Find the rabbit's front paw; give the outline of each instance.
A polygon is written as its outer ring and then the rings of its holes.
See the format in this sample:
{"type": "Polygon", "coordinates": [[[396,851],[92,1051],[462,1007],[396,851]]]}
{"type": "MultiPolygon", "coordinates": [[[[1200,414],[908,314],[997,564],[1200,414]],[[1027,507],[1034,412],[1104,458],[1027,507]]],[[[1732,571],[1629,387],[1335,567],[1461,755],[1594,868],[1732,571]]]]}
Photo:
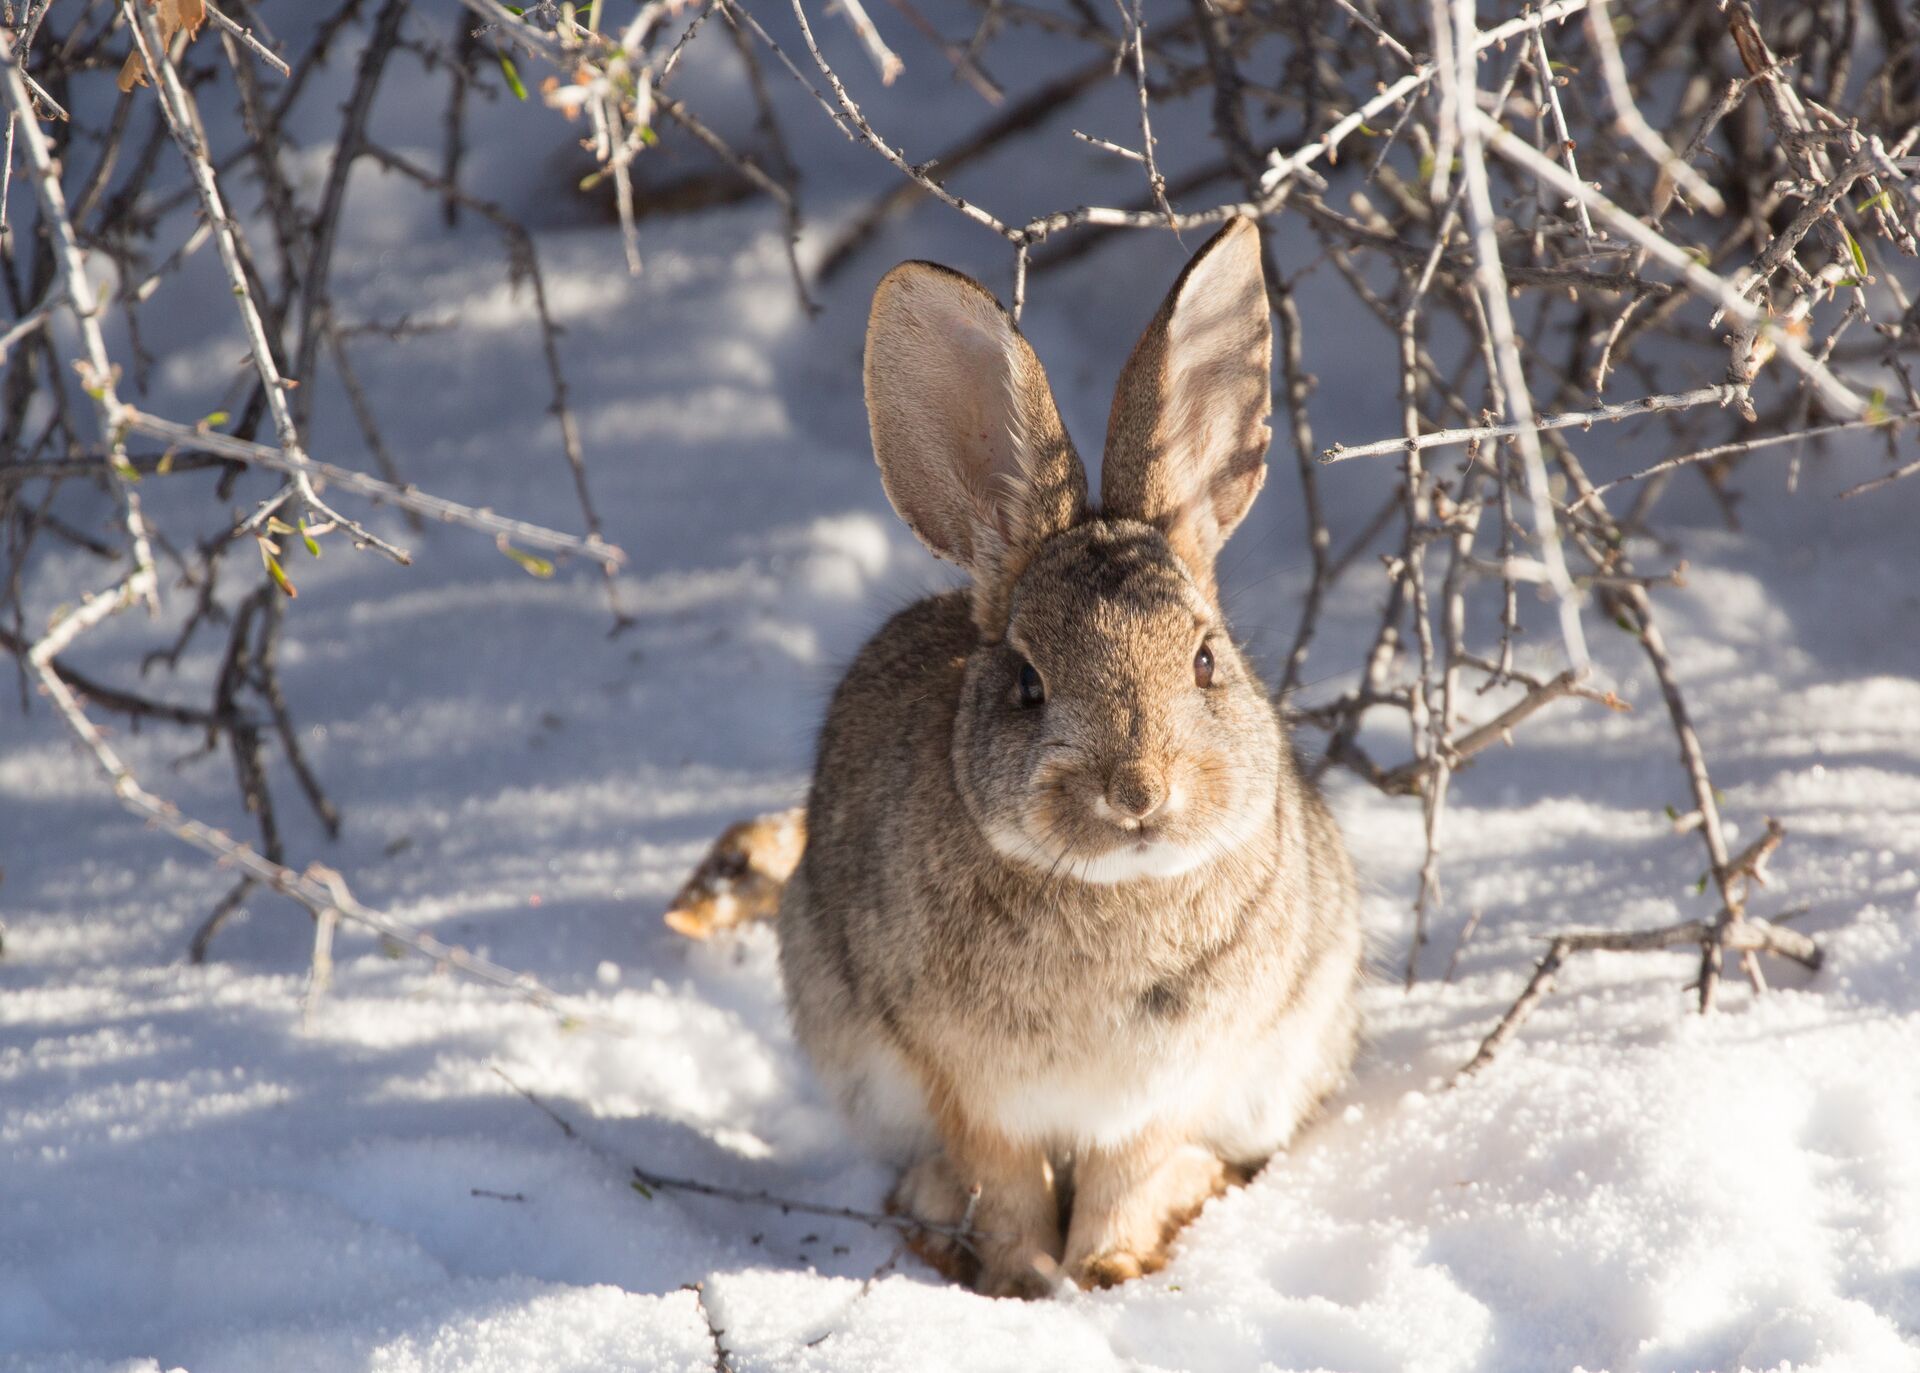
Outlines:
{"type": "Polygon", "coordinates": [[[979,1270],[979,1259],[955,1233],[968,1213],[968,1191],[960,1185],[944,1151],[923,1158],[904,1171],[889,1196],[886,1209],[926,1227],[908,1230],[905,1241],[912,1252],[952,1282],[971,1285],[979,1270]]]}
{"type": "Polygon", "coordinates": [[[1167,1262],[1167,1246],[1176,1232],[1238,1175],[1209,1150],[1195,1145],[1167,1146],[1145,1138],[1125,1147],[1092,1149],[1080,1160],[1065,1267],[1068,1274],[1080,1288],[1109,1287],[1158,1270],[1167,1262]]]}
{"type": "Polygon", "coordinates": [[[1022,1250],[993,1254],[982,1267],[976,1290],[990,1297],[1009,1297],[1032,1301],[1050,1296],[1059,1288],[1061,1275],[1058,1261],[1046,1249],[1029,1248],[1022,1250]]]}
{"type": "Polygon", "coordinates": [[[991,1204],[982,1209],[969,1189],[961,1185],[948,1156],[943,1151],[921,1159],[904,1171],[888,1199],[887,1210],[918,1223],[907,1232],[906,1243],[912,1252],[949,1280],[973,1287],[986,1296],[1034,1299],[1051,1295],[1059,1286],[1060,1270],[1055,1251],[1048,1247],[1058,1236],[1043,1226],[1039,1236],[1022,1238],[1017,1208],[991,1204]]]}
{"type": "Polygon", "coordinates": [[[1122,1250],[1113,1250],[1087,1256],[1075,1264],[1069,1275],[1080,1289],[1109,1288],[1156,1270],[1164,1264],[1164,1256],[1160,1253],[1141,1255],[1122,1250]]]}

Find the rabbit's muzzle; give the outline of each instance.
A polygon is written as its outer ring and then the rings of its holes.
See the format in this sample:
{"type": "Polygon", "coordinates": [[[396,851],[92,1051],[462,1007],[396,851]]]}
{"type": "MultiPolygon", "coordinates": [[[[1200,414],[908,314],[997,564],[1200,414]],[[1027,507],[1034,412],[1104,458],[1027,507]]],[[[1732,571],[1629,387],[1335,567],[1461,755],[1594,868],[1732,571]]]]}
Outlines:
{"type": "Polygon", "coordinates": [[[1161,770],[1147,766],[1133,765],[1115,769],[1106,786],[1103,795],[1096,799],[1094,810],[1102,819],[1109,819],[1126,831],[1134,831],[1166,809],[1172,792],[1161,770]]]}
{"type": "Polygon", "coordinates": [[[1250,813],[1257,818],[1263,809],[1234,794],[1218,771],[1197,760],[1178,757],[1134,759],[1113,766],[1053,764],[1036,780],[1017,826],[989,830],[988,838],[1002,855],[1086,882],[1103,884],[1179,875],[1227,854],[1247,840],[1256,828],[1242,819],[1250,813]]]}

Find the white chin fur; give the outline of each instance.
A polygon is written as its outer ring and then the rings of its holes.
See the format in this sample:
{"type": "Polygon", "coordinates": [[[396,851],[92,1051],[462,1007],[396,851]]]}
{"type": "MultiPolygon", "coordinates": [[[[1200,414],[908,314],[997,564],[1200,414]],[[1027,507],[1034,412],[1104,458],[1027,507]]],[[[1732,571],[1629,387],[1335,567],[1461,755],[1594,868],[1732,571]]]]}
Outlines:
{"type": "Polygon", "coordinates": [[[1122,842],[1106,853],[1092,858],[1059,855],[1033,840],[1015,826],[1002,824],[991,825],[983,830],[990,845],[1000,855],[1033,870],[1056,872],[1088,884],[1111,885],[1146,879],[1168,879],[1188,873],[1239,848],[1258,830],[1258,818],[1235,817],[1230,824],[1214,834],[1208,844],[1185,845],[1163,840],[1122,842]]]}

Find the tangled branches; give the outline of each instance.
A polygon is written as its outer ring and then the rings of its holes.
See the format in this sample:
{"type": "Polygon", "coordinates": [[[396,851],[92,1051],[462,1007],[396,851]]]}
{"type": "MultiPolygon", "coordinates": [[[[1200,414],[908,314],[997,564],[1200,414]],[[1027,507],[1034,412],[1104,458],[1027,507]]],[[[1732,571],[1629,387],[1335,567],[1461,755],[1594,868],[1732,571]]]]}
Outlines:
{"type": "MultiPolygon", "coordinates": [[[[1278,232],[1264,245],[1281,362],[1279,428],[1293,447],[1313,573],[1278,686],[1300,723],[1324,735],[1323,760],[1420,804],[1425,841],[1405,977],[1417,978],[1440,887],[1452,777],[1547,709],[1626,708],[1591,666],[1588,629],[1609,622],[1632,634],[1659,685],[1689,800],[1675,827],[1705,845],[1714,913],[1655,931],[1562,935],[1473,1066],[1504,1044],[1568,957],[1587,948],[1697,948],[1699,1006],[1713,1006],[1729,951],[1758,990],[1764,953],[1817,962],[1815,945],[1748,908],[1780,831],[1735,854],[1686,694],[1660,626],[1655,593],[1682,575],[1645,536],[1674,481],[1701,481],[1734,520],[1733,473],[1785,450],[1791,484],[1809,452],[1843,435],[1884,441],[1888,467],[1850,495],[1920,474],[1895,445],[1917,416],[1913,256],[1920,247],[1920,23],[1892,0],[1668,6],[1653,0],[1288,0],[1191,0],[1180,12],[1119,0],[972,0],[931,15],[909,0],[877,13],[912,27],[891,37],[864,6],[843,0],[834,29],[808,0],[750,7],[733,0],[510,6],[470,0],[448,43],[421,37],[422,6],[388,0],[376,10],[318,204],[304,205],[283,174],[287,116],[303,83],[364,8],[342,3],[272,77],[251,2],[208,12],[226,64],[203,67],[141,0],[79,8],[65,34],[41,34],[48,2],[9,15],[5,58],[14,158],[34,184],[44,233],[27,262],[10,236],[0,500],[12,549],[10,646],[52,692],[63,646],[111,613],[157,594],[154,553],[132,478],[232,461],[284,473],[284,484],[193,560],[201,623],[220,617],[215,577],[225,550],[252,539],[277,585],[275,540],[333,534],[401,556],[326,500],[327,490],[371,497],[529,546],[616,562],[599,535],[530,237],[462,186],[462,110],[491,53],[514,88],[524,62],[543,101],[573,118],[612,198],[629,271],[642,271],[647,196],[633,170],[659,141],[696,149],[780,216],[799,300],[859,255],[882,223],[929,203],[1003,244],[1016,315],[1031,281],[1125,230],[1184,232],[1240,215],[1298,226],[1314,257],[1282,262],[1278,232]],[[532,282],[564,451],[581,497],[586,536],[555,535],[434,500],[404,485],[357,398],[378,478],[321,463],[303,450],[302,398],[327,358],[358,398],[327,276],[351,166],[363,158],[498,226],[516,277],[532,282]],[[105,307],[137,319],[142,287],[212,239],[245,319],[255,380],[237,420],[181,425],[127,403],[93,319],[105,307]],[[1400,400],[1398,433],[1329,445],[1312,430],[1296,280],[1326,267],[1349,288],[1346,320],[1381,329],[1400,400]],[[35,539],[67,539],[53,495],[67,480],[112,486],[125,517],[115,582],[36,639],[19,620],[19,572],[35,539]],[[1066,180],[1059,209],[1017,214],[958,192],[955,175],[1008,149],[1073,137],[1138,174],[1135,198],[1101,205],[1066,180]],[[825,120],[898,180],[816,252],[804,236],[794,120],[825,120]],[[444,158],[435,168],[369,138],[366,115],[396,52],[418,53],[449,85],[444,158]],[[131,61],[136,51],[154,86],[109,118],[93,171],[58,167],[64,81],[85,62],[131,61]],[[155,221],[133,175],[111,194],[116,160],[147,129],[136,172],[168,148],[187,165],[203,223],[156,271],[129,253],[155,221]],[[1377,567],[1380,611],[1356,679],[1329,701],[1297,704],[1336,587],[1377,567]],[[938,132],[880,127],[858,91],[952,76],[987,105],[977,128],[938,132]],[[752,134],[729,136],[675,84],[691,46],[724,44],[756,114],[752,134]],[[1382,461],[1381,505],[1363,528],[1331,529],[1319,495],[1324,463],[1382,461]],[[230,80],[246,115],[250,146],[216,159],[195,135],[194,90],[230,80]],[[1619,424],[1670,453],[1630,474],[1595,481],[1581,457],[1582,434],[1619,424]],[[92,424],[70,403],[46,321],[58,309],[80,320],[92,424]],[[225,181],[237,166],[256,179],[276,261],[269,265],[234,225],[225,181]],[[1128,93],[1126,126],[1059,127],[1110,82],[1128,93]],[[90,297],[82,255],[117,258],[125,285],[109,306],[90,297]],[[1206,137],[1168,135],[1173,105],[1207,112],[1206,137]],[[1005,88],[992,69],[1017,44],[1031,85],[1005,88]],[[1403,757],[1379,758],[1382,718],[1405,728],[1403,757]],[[836,38],[874,71],[835,66],[836,38]],[[129,449],[136,435],[167,443],[164,459],[129,449]],[[54,401],[28,433],[32,396],[54,401]]],[[[103,685],[94,704],[214,728],[241,754],[259,748],[234,701],[184,713],[103,685]]],[[[237,649],[242,689],[272,700],[271,617],[237,649]]]]}
{"type": "MultiPolygon", "coordinates": [[[[291,147],[284,122],[300,89],[359,5],[343,6],[295,68],[264,45],[252,29],[201,0],[130,1],[75,10],[64,33],[49,28],[50,0],[39,0],[0,31],[0,80],[8,113],[8,184],[16,156],[35,193],[37,231],[24,258],[15,222],[0,241],[0,267],[18,318],[5,337],[11,353],[0,423],[0,519],[11,553],[4,600],[13,624],[0,637],[30,680],[47,696],[128,809],[243,874],[194,936],[191,955],[202,959],[217,928],[261,885],[306,908],[315,916],[314,987],[324,985],[334,924],[347,919],[450,966],[553,1005],[556,999],[539,985],[361,905],[337,874],[315,864],[302,873],[287,867],[263,752],[271,737],[325,830],[336,833],[340,819],[301,750],[278,678],[276,654],[286,602],[298,594],[281,554],[296,537],[313,556],[335,535],[404,564],[411,555],[329,503],[328,487],[493,535],[502,548],[535,569],[551,567],[518,544],[618,567],[623,555],[600,537],[567,404],[536,260],[524,230],[506,218],[516,275],[531,278],[554,384],[555,407],[587,522],[586,536],[562,533],[415,491],[389,467],[384,479],[311,457],[304,446],[305,412],[322,340],[331,344],[344,381],[356,394],[329,288],[331,254],[352,161],[377,152],[364,138],[366,116],[409,5],[389,0],[375,19],[318,210],[298,206],[283,173],[291,147]],[[190,425],[149,413],[122,398],[123,369],[109,354],[103,320],[119,312],[134,346],[133,385],[144,390],[149,363],[139,342],[138,306],[211,239],[247,342],[253,385],[238,418],[223,410],[190,425]],[[215,622],[231,625],[209,709],[185,707],[80,676],[59,656],[88,631],[135,604],[156,608],[162,590],[156,547],[171,554],[196,602],[176,642],[147,661],[176,664],[192,639],[215,622]],[[205,731],[209,749],[226,742],[246,808],[261,830],[257,849],[191,817],[143,786],[87,711],[89,707],[205,731]],[[233,215],[193,92],[212,72],[187,68],[189,46],[210,19],[241,100],[252,142],[225,165],[246,162],[260,179],[280,264],[277,282],[233,215]],[[219,467],[221,499],[249,468],[280,474],[281,484],[234,525],[185,556],[148,523],[136,483],[219,467]],[[35,544],[51,539],[79,545],[124,568],[33,636],[27,632],[21,590],[35,544]],[[101,151],[70,199],[71,157],[83,146],[74,117],[55,94],[104,59],[118,41],[127,45],[119,66],[122,97],[103,130],[86,130],[101,151]],[[138,246],[163,218],[146,199],[166,149],[179,159],[201,216],[189,239],[149,273],[138,246]],[[57,518],[61,488],[69,482],[109,489],[119,502],[124,546],[102,545],[57,518]],[[74,365],[95,421],[85,426],[69,398],[58,338],[46,324],[57,311],[73,319],[84,353],[74,365]],[[250,541],[261,557],[262,579],[229,605],[218,593],[226,553],[250,541]],[[137,105],[147,108],[146,142],[117,193],[105,194],[139,124],[137,105]],[[122,287],[110,296],[87,269],[89,252],[111,259],[122,287]],[[277,104],[268,104],[255,63],[288,82],[277,104]],[[165,442],[158,456],[130,451],[136,435],[165,442]],[[272,444],[252,438],[264,421],[272,423],[272,444]]],[[[359,404],[371,448],[384,455],[373,417],[359,404]]]]}

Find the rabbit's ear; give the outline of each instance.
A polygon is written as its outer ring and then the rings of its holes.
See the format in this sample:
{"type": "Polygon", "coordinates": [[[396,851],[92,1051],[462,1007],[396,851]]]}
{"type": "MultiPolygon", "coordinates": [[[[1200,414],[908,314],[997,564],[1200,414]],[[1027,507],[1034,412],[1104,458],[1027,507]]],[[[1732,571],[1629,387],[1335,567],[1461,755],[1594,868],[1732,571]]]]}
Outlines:
{"type": "Polygon", "coordinates": [[[1160,528],[1200,582],[1211,592],[1215,557],[1251,505],[1263,482],[1269,438],[1271,331],[1258,232],[1251,220],[1231,219],[1189,263],[1134,349],[1121,376],[1111,410],[1102,472],[1102,506],[1104,514],[1142,520],[1160,528]]]}
{"type": "Polygon", "coordinates": [[[990,639],[1004,630],[1006,594],[1038,544],[1075,523],[1085,511],[1086,476],[1062,425],[1043,369],[1013,321],[986,289],[967,276],[926,262],[905,262],[888,273],[877,287],[868,323],[864,375],[873,445],[886,492],[896,510],[932,552],[967,567],[975,582],[976,621],[990,639]]]}

